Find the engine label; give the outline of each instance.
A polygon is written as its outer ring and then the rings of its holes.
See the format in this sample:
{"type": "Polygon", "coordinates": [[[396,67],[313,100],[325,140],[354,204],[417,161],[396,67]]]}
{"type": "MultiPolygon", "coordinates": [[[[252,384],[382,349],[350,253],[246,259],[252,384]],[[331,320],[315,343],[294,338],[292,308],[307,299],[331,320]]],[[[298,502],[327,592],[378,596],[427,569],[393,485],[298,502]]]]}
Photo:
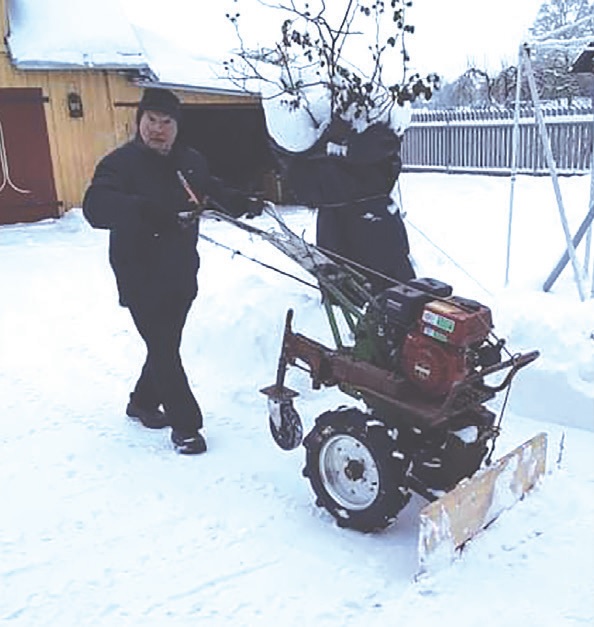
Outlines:
{"type": "Polygon", "coordinates": [[[427,366],[420,363],[415,363],[414,368],[414,372],[417,378],[424,380],[429,378],[431,374],[431,369],[427,366]]]}
{"type": "Polygon", "coordinates": [[[455,328],[455,321],[433,312],[426,309],[423,311],[422,318],[423,322],[425,322],[445,331],[448,333],[452,333],[455,328]]]}
{"type": "Polygon", "coordinates": [[[422,334],[432,337],[437,340],[446,343],[448,342],[448,336],[431,327],[425,326],[422,329],[422,334]]]}

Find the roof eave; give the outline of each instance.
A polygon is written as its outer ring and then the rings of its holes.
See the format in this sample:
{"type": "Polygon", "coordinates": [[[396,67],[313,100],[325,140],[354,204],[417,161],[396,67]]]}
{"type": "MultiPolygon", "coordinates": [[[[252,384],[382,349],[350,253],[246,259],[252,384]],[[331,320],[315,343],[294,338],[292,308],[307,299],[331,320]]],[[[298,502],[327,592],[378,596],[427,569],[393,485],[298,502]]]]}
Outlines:
{"type": "Polygon", "coordinates": [[[103,64],[89,63],[83,63],[29,59],[25,60],[17,60],[11,59],[12,64],[16,69],[23,70],[108,70],[119,71],[126,70],[142,72],[145,71],[151,72],[148,65],[139,63],[124,63],[112,62],[103,64]]]}
{"type": "Polygon", "coordinates": [[[207,86],[163,82],[159,81],[155,81],[145,78],[140,78],[134,82],[140,87],[148,87],[157,85],[163,88],[173,90],[179,90],[193,92],[206,93],[214,95],[233,96],[243,97],[247,99],[260,99],[260,93],[247,92],[237,89],[237,90],[207,86]]]}

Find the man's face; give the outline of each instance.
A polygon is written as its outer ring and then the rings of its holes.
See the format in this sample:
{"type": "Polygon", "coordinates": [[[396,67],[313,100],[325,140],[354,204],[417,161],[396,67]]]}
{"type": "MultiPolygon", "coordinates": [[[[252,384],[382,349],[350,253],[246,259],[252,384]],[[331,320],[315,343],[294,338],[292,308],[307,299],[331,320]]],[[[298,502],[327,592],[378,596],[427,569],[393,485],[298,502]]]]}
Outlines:
{"type": "Polygon", "coordinates": [[[163,155],[167,155],[169,153],[177,135],[178,129],[177,121],[169,115],[160,112],[147,110],[143,112],[139,124],[139,131],[141,138],[145,145],[163,155]]]}

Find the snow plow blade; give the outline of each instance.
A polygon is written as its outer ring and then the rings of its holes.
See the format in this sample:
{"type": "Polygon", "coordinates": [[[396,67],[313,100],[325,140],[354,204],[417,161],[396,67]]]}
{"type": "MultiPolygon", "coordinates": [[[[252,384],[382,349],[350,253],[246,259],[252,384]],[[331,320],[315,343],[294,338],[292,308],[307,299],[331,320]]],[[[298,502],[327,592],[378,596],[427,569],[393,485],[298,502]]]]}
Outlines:
{"type": "Polygon", "coordinates": [[[471,477],[462,481],[452,490],[425,507],[420,514],[419,549],[419,565],[421,573],[438,569],[452,562],[457,552],[464,544],[492,522],[504,511],[510,508],[530,490],[544,473],[546,462],[547,437],[545,433],[540,433],[488,467],[478,471],[471,477]]]}

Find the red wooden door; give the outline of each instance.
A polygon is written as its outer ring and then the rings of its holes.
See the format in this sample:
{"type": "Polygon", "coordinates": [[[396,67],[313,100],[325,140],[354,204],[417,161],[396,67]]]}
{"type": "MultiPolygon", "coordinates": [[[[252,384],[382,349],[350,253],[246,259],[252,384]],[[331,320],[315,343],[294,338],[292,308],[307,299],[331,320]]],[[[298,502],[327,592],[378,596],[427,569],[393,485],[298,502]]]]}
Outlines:
{"type": "Polygon", "coordinates": [[[1,88],[0,93],[0,224],[23,222],[30,222],[59,215],[49,145],[42,90],[37,88],[1,88]]]}

